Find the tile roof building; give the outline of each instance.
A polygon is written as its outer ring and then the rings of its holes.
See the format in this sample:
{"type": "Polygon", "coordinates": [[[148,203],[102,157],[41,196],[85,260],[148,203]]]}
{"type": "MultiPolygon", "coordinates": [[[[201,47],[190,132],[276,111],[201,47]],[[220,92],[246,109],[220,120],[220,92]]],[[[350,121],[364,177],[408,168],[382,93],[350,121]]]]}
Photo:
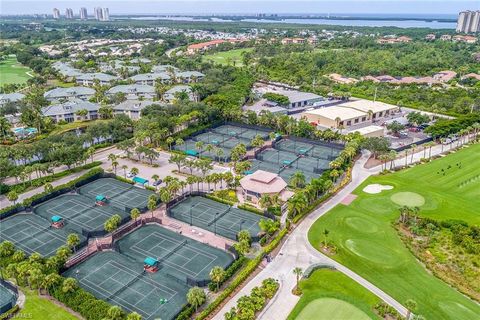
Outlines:
{"type": "Polygon", "coordinates": [[[75,86],[77,87],[73,87],[65,88],[59,87],[51,90],[44,93],[45,98],[50,101],[58,101],[66,99],[76,99],[87,100],[91,98],[95,94],[95,90],[91,88],[85,87],[75,86]]]}
{"type": "Polygon", "coordinates": [[[123,114],[127,115],[130,119],[135,120],[136,120],[140,119],[141,115],[141,111],[148,106],[156,103],[150,100],[127,100],[117,105],[113,108],[115,114],[123,114]]]}
{"type": "Polygon", "coordinates": [[[92,86],[94,85],[96,81],[98,81],[100,85],[108,85],[112,83],[114,81],[119,79],[118,77],[103,73],[85,73],[75,76],[76,80],[77,83],[86,86],[92,86]]]}
{"type": "Polygon", "coordinates": [[[244,201],[249,202],[253,204],[258,205],[260,198],[264,195],[279,195],[282,200],[286,201],[292,194],[286,191],[287,183],[277,174],[261,170],[257,170],[252,174],[247,175],[243,177],[240,181],[241,190],[244,201]]]}
{"type": "Polygon", "coordinates": [[[127,99],[137,99],[141,97],[147,99],[153,99],[155,96],[155,87],[148,85],[143,85],[133,84],[131,85],[118,85],[113,87],[106,91],[106,96],[110,96],[114,95],[118,93],[123,93],[127,95],[127,99]]]}
{"type": "Polygon", "coordinates": [[[54,104],[46,107],[42,108],[42,112],[44,116],[49,117],[56,123],[60,121],[72,122],[76,121],[87,120],[94,120],[98,118],[98,111],[100,106],[98,104],[85,101],[78,99],[74,99],[63,103],[54,104]],[[80,110],[87,110],[87,115],[83,117],[76,114],[80,110]]]}

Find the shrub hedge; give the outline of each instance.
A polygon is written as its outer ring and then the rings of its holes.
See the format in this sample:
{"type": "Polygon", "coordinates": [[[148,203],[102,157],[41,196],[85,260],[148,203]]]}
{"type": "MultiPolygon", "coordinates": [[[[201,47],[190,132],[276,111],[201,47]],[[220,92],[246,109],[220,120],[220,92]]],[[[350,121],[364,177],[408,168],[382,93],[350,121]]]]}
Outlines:
{"type": "Polygon", "coordinates": [[[19,311],[19,307],[20,306],[16,305],[14,307],[9,310],[5,312],[0,315],[0,320],[2,320],[11,319],[15,317],[15,314],[19,311]]]}
{"type": "Polygon", "coordinates": [[[286,234],[288,230],[282,229],[274,240],[267,246],[263,249],[262,253],[257,256],[253,259],[248,261],[246,265],[237,275],[227,287],[218,295],[216,299],[207,306],[196,318],[196,320],[201,320],[205,319],[227,298],[235,291],[235,289],[243,283],[257,267],[261,262],[264,256],[272,251],[280,242],[286,234]]]}

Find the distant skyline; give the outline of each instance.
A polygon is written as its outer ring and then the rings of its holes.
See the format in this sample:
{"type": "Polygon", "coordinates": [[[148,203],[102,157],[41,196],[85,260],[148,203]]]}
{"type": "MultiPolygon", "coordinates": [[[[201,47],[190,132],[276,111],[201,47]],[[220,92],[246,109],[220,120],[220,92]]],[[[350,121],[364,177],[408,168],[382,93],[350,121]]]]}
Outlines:
{"type": "Polygon", "coordinates": [[[256,1],[248,0],[212,0],[208,1],[198,0],[179,0],[175,1],[167,0],[136,1],[120,0],[115,1],[71,0],[44,1],[18,0],[0,0],[0,13],[5,15],[20,14],[52,14],[53,8],[58,8],[62,13],[67,7],[73,9],[76,16],[81,7],[86,7],[90,16],[93,12],[93,7],[109,7],[111,15],[130,14],[143,14],[147,15],[162,14],[196,14],[200,15],[211,14],[254,14],[258,13],[299,14],[360,14],[382,14],[390,16],[401,15],[431,16],[440,15],[455,15],[464,10],[480,10],[480,1],[466,0],[457,1],[433,0],[428,1],[420,0],[380,0],[376,1],[360,0],[338,1],[315,0],[305,1],[277,0],[260,0],[256,1]]]}

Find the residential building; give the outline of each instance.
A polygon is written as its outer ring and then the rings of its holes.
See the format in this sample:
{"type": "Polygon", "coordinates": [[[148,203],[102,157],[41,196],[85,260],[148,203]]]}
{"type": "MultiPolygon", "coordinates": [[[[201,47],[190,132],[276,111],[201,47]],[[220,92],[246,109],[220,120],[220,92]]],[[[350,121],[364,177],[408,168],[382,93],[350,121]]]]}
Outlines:
{"type": "Polygon", "coordinates": [[[277,174],[261,170],[258,170],[253,173],[245,176],[240,180],[241,192],[243,202],[248,202],[257,206],[259,206],[259,202],[262,196],[269,196],[278,195],[283,201],[287,201],[294,193],[287,191],[287,183],[277,174]]]}
{"type": "Polygon", "coordinates": [[[182,71],[184,72],[179,72],[175,74],[176,78],[181,82],[185,83],[189,83],[201,81],[206,76],[202,73],[197,71],[182,71]]]}
{"type": "Polygon", "coordinates": [[[135,120],[136,120],[140,119],[141,115],[141,111],[145,108],[150,105],[154,104],[156,103],[151,100],[127,100],[115,106],[114,106],[113,110],[115,114],[123,114],[127,115],[130,119],[135,120]]]}
{"type": "Polygon", "coordinates": [[[95,7],[94,10],[94,15],[96,20],[101,21],[103,20],[103,17],[102,8],[98,7],[95,7]]]}
{"type": "Polygon", "coordinates": [[[111,20],[109,18],[109,9],[107,8],[103,8],[102,11],[102,21],[107,21],[111,20]]]}
{"type": "Polygon", "coordinates": [[[231,43],[236,43],[245,41],[247,40],[241,39],[225,39],[227,40],[221,39],[215,39],[217,40],[213,40],[205,42],[189,45],[187,48],[187,54],[191,55],[199,52],[203,52],[209,49],[216,47],[221,44],[226,42],[231,43]]]}
{"type": "Polygon", "coordinates": [[[385,128],[381,126],[374,125],[370,125],[370,126],[363,127],[350,131],[350,133],[354,133],[357,132],[364,137],[368,138],[371,137],[383,137],[384,135],[385,128]]]}
{"type": "Polygon", "coordinates": [[[24,94],[20,93],[11,93],[7,94],[0,94],[0,107],[5,105],[9,103],[16,103],[22,101],[25,96],[24,94]]]}
{"type": "Polygon", "coordinates": [[[149,99],[153,99],[155,96],[155,87],[148,85],[143,85],[133,84],[131,85],[121,85],[115,86],[106,91],[105,95],[110,96],[114,95],[118,93],[122,93],[126,95],[127,99],[131,100],[140,98],[149,99]]]}
{"type": "Polygon", "coordinates": [[[71,8],[67,8],[65,11],[65,18],[68,19],[72,19],[74,18],[73,11],[71,8]]]}
{"type": "Polygon", "coordinates": [[[95,90],[91,88],[86,87],[82,87],[76,86],[78,87],[63,88],[59,87],[51,90],[44,93],[45,98],[50,101],[55,101],[59,102],[63,100],[69,100],[74,99],[87,100],[94,96],[95,90]]]}
{"type": "Polygon", "coordinates": [[[194,101],[195,97],[190,87],[186,85],[179,85],[173,87],[165,92],[163,96],[163,100],[168,103],[173,103],[176,99],[176,95],[181,92],[183,92],[187,93],[190,101],[194,101]]]}
{"type": "Polygon", "coordinates": [[[377,38],[377,43],[382,44],[389,44],[406,43],[410,42],[413,40],[409,37],[405,36],[402,36],[398,37],[385,37],[378,39],[377,38]]]}
{"type": "Polygon", "coordinates": [[[460,33],[475,33],[480,32],[480,10],[476,10],[478,11],[464,11],[460,12],[458,17],[456,31],[460,33]]]}
{"type": "Polygon", "coordinates": [[[307,40],[302,38],[285,38],[281,40],[281,42],[283,45],[292,44],[303,44],[307,42],[307,40]]]}
{"type": "Polygon", "coordinates": [[[53,11],[53,19],[60,19],[60,10],[56,8],[54,8],[53,11]]]}
{"type": "Polygon", "coordinates": [[[477,38],[473,36],[467,35],[457,35],[453,37],[453,41],[456,42],[464,42],[469,44],[473,44],[477,42],[477,38]]]}
{"type": "Polygon", "coordinates": [[[139,63],[147,64],[151,63],[151,60],[146,58],[135,58],[131,60],[130,59],[130,63],[135,64],[141,64],[139,63]]]}
{"type": "Polygon", "coordinates": [[[358,80],[354,78],[346,77],[339,74],[333,73],[327,76],[328,78],[337,83],[346,84],[352,84],[358,82],[358,80]]]}
{"type": "Polygon", "coordinates": [[[138,74],[131,77],[129,78],[134,82],[139,85],[148,85],[153,86],[158,82],[165,83],[169,83],[171,79],[170,75],[164,72],[159,72],[161,73],[138,74]]]}
{"type": "Polygon", "coordinates": [[[442,82],[447,82],[454,79],[457,75],[456,71],[446,70],[445,71],[441,71],[433,75],[432,79],[442,82]]]}
{"type": "Polygon", "coordinates": [[[88,15],[87,10],[85,7],[81,7],[83,8],[80,8],[79,15],[81,20],[86,20],[88,19],[88,15]]]}
{"type": "Polygon", "coordinates": [[[432,41],[436,39],[436,35],[434,34],[427,34],[425,38],[425,40],[430,41],[432,41]]]}
{"type": "Polygon", "coordinates": [[[52,66],[55,70],[69,81],[70,80],[77,76],[81,75],[82,73],[81,71],[72,67],[68,62],[57,61],[52,64],[52,66]]]}
{"type": "Polygon", "coordinates": [[[175,73],[179,71],[180,70],[176,67],[171,65],[157,65],[152,67],[152,73],[167,73],[171,72],[175,73]]]}
{"type": "Polygon", "coordinates": [[[63,121],[70,122],[86,120],[93,120],[98,118],[98,111],[100,107],[99,104],[89,102],[78,99],[74,99],[61,103],[55,104],[42,108],[42,112],[44,116],[49,117],[56,123],[63,121]],[[80,116],[76,113],[80,110],[87,110],[86,116],[80,116]]]}
{"type": "Polygon", "coordinates": [[[448,41],[452,40],[452,36],[448,34],[445,34],[441,36],[440,39],[440,40],[444,41],[448,41]]]}
{"type": "Polygon", "coordinates": [[[113,81],[118,79],[118,77],[103,73],[85,73],[75,76],[76,80],[76,83],[85,86],[92,86],[97,82],[97,80],[100,85],[108,85],[112,83],[113,81]]]}

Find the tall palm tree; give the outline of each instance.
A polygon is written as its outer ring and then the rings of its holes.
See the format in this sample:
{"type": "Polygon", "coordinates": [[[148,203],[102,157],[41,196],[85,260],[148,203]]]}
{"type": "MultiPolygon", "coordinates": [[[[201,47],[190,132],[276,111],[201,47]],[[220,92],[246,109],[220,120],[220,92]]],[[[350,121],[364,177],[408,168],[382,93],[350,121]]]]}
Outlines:
{"type": "Polygon", "coordinates": [[[299,191],[301,192],[297,192],[294,196],[289,199],[288,204],[288,208],[290,215],[292,218],[299,214],[304,210],[307,208],[308,204],[307,198],[303,191],[299,191]]]}
{"type": "Polygon", "coordinates": [[[300,278],[303,276],[303,269],[299,267],[295,267],[293,270],[294,275],[295,273],[296,279],[296,285],[298,288],[300,278]]]}
{"type": "Polygon", "coordinates": [[[128,166],[124,164],[124,165],[121,166],[122,171],[123,169],[124,175],[125,180],[126,178],[126,172],[128,168],[128,166]]]}

